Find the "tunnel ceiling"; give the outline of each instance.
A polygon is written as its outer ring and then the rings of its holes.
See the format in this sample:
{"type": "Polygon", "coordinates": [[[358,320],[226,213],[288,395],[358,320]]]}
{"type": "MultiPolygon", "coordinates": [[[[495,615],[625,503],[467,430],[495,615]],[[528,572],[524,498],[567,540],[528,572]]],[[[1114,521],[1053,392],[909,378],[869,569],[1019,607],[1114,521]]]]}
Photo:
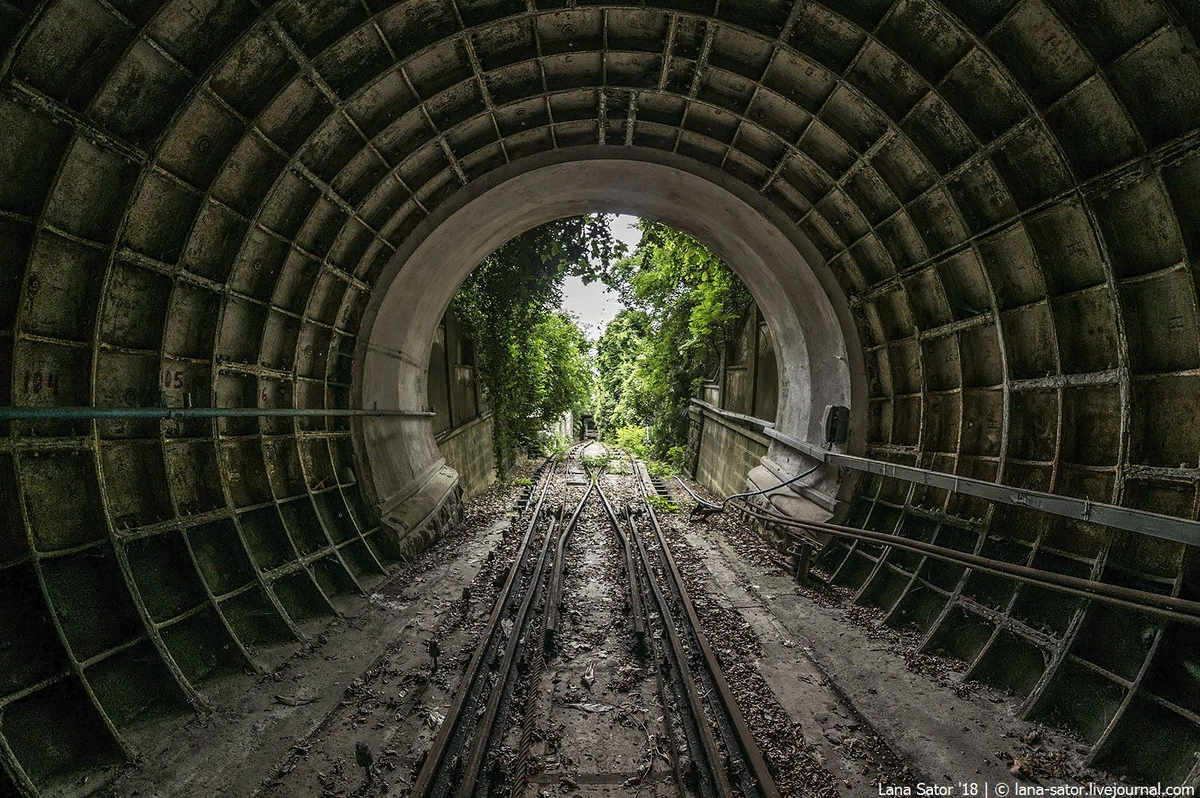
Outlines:
{"type": "MultiPolygon", "coordinates": [[[[951,472],[1195,518],[1200,467],[1200,319],[1195,282],[1200,256],[1200,75],[1195,4],[1165,0],[731,0],[632,4],[503,0],[172,0],[0,1],[0,318],[3,406],[130,406],[347,407],[357,325],[383,267],[419,223],[471,180],[535,153],[587,144],[670,151],[724,171],[781,208],[821,254],[853,307],[870,379],[868,453],[951,472]]],[[[348,428],[337,421],[12,422],[0,447],[0,702],[6,778],[32,790],[77,767],[130,754],[125,731],[164,706],[186,706],[206,679],[269,660],[270,645],[302,635],[304,622],[377,578],[399,555],[357,490],[348,428]]]]}

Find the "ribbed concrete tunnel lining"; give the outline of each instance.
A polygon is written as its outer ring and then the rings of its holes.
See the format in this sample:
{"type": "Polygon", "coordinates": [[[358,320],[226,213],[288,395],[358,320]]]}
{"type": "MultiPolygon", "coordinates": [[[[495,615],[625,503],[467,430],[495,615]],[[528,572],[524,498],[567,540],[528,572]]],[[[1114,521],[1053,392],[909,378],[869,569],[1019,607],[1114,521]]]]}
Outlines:
{"type": "MultiPolygon", "coordinates": [[[[185,404],[282,407],[348,407],[361,322],[382,273],[425,218],[495,170],[540,153],[635,146],[719,169],[789,217],[814,267],[835,277],[854,316],[868,383],[861,432],[867,454],[955,473],[1196,518],[1200,474],[1200,312],[1195,281],[1200,249],[1200,87],[1195,6],[1163,0],[838,0],[620,4],[485,0],[171,0],[0,1],[0,360],[12,376],[0,384],[0,404],[39,406],[185,404]]],[[[0,446],[0,741],[5,777],[32,793],[77,768],[126,756],[121,729],[196,699],[194,689],[230,670],[269,663],[271,646],[302,635],[305,623],[383,574],[402,551],[361,495],[350,428],[342,421],[11,423],[0,446]]],[[[1200,661],[1194,634],[945,571],[856,551],[839,553],[840,578],[923,625],[933,642],[972,660],[976,673],[1029,695],[1030,711],[1077,728],[1102,762],[1177,777],[1200,742],[1200,692],[1183,663],[1200,661]]],[[[856,522],[1195,598],[1200,587],[1195,550],[878,480],[862,484],[849,515],[856,522]]],[[[438,526],[454,511],[451,503],[427,508],[438,526]]]]}

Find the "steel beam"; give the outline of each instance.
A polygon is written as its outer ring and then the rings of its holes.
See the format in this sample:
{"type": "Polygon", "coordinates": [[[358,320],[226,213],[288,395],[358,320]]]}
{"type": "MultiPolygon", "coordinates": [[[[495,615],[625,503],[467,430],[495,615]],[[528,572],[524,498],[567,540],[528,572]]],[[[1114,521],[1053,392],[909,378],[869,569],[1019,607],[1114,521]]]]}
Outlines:
{"type": "Polygon", "coordinates": [[[294,408],[172,408],[168,407],[142,408],[57,407],[47,408],[23,408],[5,407],[0,409],[0,421],[27,421],[54,419],[84,420],[91,419],[169,419],[192,418],[305,417],[432,417],[436,414],[431,411],[393,410],[294,408]]]}
{"type": "Polygon", "coordinates": [[[833,466],[894,478],[977,497],[999,503],[1028,508],[1064,517],[1200,547],[1200,522],[1146,511],[1044,492],[1024,489],[914,466],[910,466],[832,451],[791,437],[774,429],[773,422],[723,410],[701,400],[693,399],[693,403],[710,411],[734,420],[761,426],[766,436],[798,452],[833,466]]]}

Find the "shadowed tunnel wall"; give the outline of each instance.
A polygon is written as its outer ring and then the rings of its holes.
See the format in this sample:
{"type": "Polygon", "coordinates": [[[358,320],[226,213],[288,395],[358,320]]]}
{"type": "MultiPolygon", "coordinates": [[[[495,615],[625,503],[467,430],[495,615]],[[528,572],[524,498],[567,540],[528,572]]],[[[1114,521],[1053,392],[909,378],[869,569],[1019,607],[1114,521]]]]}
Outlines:
{"type": "MultiPolygon", "coordinates": [[[[823,289],[810,299],[848,318],[846,372],[864,454],[964,475],[1196,519],[1200,470],[1200,320],[1195,276],[1200,260],[1200,71],[1195,40],[1200,11],[1184,0],[733,0],[631,4],[527,0],[0,0],[0,406],[103,406],[348,407],[363,391],[365,352],[398,269],[474,198],[550,164],[653,164],[740,199],[800,255],[770,268],[810,275],[823,289]]],[[[403,422],[402,467],[381,478],[361,430],[340,419],[9,422],[0,445],[0,791],[54,792],[86,769],[135,755],[131,740],[165,713],[189,711],[215,679],[246,667],[268,668],[315,621],[381,577],[403,554],[400,529],[430,538],[456,513],[454,473],[440,466],[427,421],[403,422]]],[[[972,673],[1025,695],[1029,712],[1077,730],[1100,762],[1142,777],[1187,775],[1200,742],[1200,647],[1195,632],[859,547],[829,550],[836,577],[972,664],[972,673]]],[[[881,479],[864,481],[843,508],[853,522],[1099,579],[1200,598],[1195,549],[881,479]]],[[[387,402],[416,397],[427,348],[389,390],[387,402]]],[[[790,302],[772,317],[773,335],[812,305],[790,302]]],[[[580,195],[572,208],[618,206],[580,195]]],[[[808,436],[811,418],[795,416],[791,432],[808,436]]],[[[782,371],[797,353],[779,345],[782,371]]]]}

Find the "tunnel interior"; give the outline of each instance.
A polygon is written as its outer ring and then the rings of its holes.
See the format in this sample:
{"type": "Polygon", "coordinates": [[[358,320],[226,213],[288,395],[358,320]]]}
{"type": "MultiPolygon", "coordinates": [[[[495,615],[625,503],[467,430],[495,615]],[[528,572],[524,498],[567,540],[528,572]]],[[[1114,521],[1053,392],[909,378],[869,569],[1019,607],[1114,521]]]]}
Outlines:
{"type": "MultiPolygon", "coordinates": [[[[55,794],[87,770],[137,756],[131,732],[203,705],[206,687],[234,671],[260,669],[452,523],[459,509],[455,472],[439,462],[425,409],[424,370],[434,329],[456,285],[488,248],[543,220],[586,210],[634,211],[675,224],[712,244],[755,289],[779,346],[782,430],[811,441],[824,405],[839,396],[853,409],[852,449],[875,459],[1194,520],[1200,510],[1200,320],[1195,272],[1200,265],[1200,11],[1180,0],[724,0],[630,4],[557,0],[0,0],[0,381],[0,407],[378,408],[414,411],[394,418],[48,419],[0,422],[0,793],[55,794]]],[[[1142,777],[1185,778],[1200,744],[1200,655],[1195,630],[859,545],[828,547],[824,563],[834,578],[971,665],[971,674],[1027,696],[1027,712],[1075,730],[1098,761],[1142,777]]],[[[1200,599],[1197,547],[872,476],[843,491],[835,510],[853,524],[1183,598],[1200,599]]],[[[785,471],[804,461],[783,444],[768,456],[785,471]]]]}

